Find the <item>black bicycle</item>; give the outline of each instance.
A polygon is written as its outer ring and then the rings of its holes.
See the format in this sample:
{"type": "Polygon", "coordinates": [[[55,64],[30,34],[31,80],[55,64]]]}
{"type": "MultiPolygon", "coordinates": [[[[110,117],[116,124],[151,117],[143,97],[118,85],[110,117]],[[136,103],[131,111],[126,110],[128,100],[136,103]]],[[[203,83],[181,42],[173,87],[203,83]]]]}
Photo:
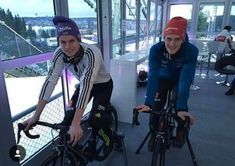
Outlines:
{"type": "MultiPolygon", "coordinates": [[[[124,134],[118,131],[118,119],[116,111],[114,107],[111,107],[112,121],[111,131],[113,132],[111,139],[109,142],[114,144],[107,146],[107,142],[99,135],[106,133],[102,133],[102,129],[98,131],[89,125],[88,120],[88,115],[83,118],[81,126],[82,126],[84,132],[83,135],[84,135],[77,144],[73,147],[68,143],[69,137],[67,133],[69,126],[62,124],[53,124],[45,122],[38,121],[35,125],[39,125],[52,128],[52,130],[57,130],[59,133],[59,137],[53,137],[52,140],[52,146],[53,144],[52,153],[39,165],[44,166],[58,166],[56,165],[65,166],[85,166],[90,162],[95,160],[99,161],[103,161],[112,152],[113,148],[119,151],[123,152],[124,161],[126,166],[128,166],[127,158],[126,155],[126,151],[124,143],[124,134]],[[95,147],[92,152],[88,150],[89,142],[93,139],[93,146],[95,147]]],[[[23,131],[27,137],[32,139],[39,138],[39,135],[32,135],[29,131],[24,131],[24,130],[25,126],[20,122],[18,125],[18,139],[17,143],[21,142],[20,141],[21,135],[21,131],[23,131]]]]}
{"type": "MultiPolygon", "coordinates": [[[[156,135],[155,144],[154,150],[152,156],[151,166],[165,166],[166,161],[165,158],[165,154],[167,149],[169,149],[174,142],[174,129],[176,128],[175,121],[176,113],[172,110],[174,110],[174,106],[173,101],[172,103],[168,94],[168,96],[167,105],[160,112],[156,112],[151,110],[147,112],[142,112],[145,113],[153,114],[159,117],[158,126],[158,131],[156,135]]],[[[192,159],[194,166],[198,166],[195,156],[190,142],[188,137],[190,126],[190,124],[189,126],[190,121],[189,117],[186,117],[186,119],[184,122],[184,128],[186,135],[186,140],[192,159]]],[[[133,117],[132,126],[136,125],[140,125],[140,123],[138,120],[138,116],[139,114],[138,109],[134,108],[133,111],[133,117]]],[[[146,141],[150,135],[150,130],[136,151],[136,154],[139,154],[141,149],[146,141]]]]}

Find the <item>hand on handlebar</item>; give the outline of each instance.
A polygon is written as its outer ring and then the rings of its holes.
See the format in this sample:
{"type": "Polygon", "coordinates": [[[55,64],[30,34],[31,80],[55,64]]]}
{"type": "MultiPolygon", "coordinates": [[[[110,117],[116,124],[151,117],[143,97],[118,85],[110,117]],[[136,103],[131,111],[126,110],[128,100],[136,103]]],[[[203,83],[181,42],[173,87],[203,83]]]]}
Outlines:
{"type": "Polygon", "coordinates": [[[70,107],[72,107],[73,103],[73,100],[69,100],[68,105],[70,107]]]}
{"type": "Polygon", "coordinates": [[[134,127],[134,125],[138,125],[136,126],[140,125],[140,121],[139,123],[138,118],[139,112],[148,112],[152,109],[148,106],[143,104],[143,105],[136,106],[133,110],[133,116],[132,123],[132,127],[134,127]]]}
{"type": "Polygon", "coordinates": [[[139,111],[137,112],[146,112],[151,110],[152,109],[148,106],[143,104],[144,105],[140,105],[135,108],[139,111]]]}
{"type": "Polygon", "coordinates": [[[190,125],[192,126],[194,122],[194,118],[192,114],[188,112],[184,111],[180,111],[178,113],[177,111],[177,115],[183,120],[186,120],[184,119],[188,116],[190,120],[190,125]]]}
{"type": "Polygon", "coordinates": [[[32,117],[24,121],[23,124],[27,127],[25,127],[24,131],[27,131],[32,128],[32,125],[33,127],[35,123],[39,120],[40,116],[40,115],[35,113],[32,117]]]}

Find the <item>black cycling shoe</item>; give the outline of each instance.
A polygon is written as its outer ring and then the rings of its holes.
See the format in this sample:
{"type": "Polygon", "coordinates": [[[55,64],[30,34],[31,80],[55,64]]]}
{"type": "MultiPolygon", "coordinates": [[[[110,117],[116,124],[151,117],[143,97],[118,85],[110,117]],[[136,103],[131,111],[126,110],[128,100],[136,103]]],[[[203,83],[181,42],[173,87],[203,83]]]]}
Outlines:
{"type": "Polygon", "coordinates": [[[234,89],[230,88],[225,94],[225,95],[230,96],[230,95],[234,95],[234,89]]]}
{"type": "Polygon", "coordinates": [[[176,134],[176,136],[173,142],[173,146],[178,148],[182,148],[185,143],[185,132],[183,127],[177,127],[176,134]]]}
{"type": "Polygon", "coordinates": [[[95,150],[97,149],[91,149],[87,147],[84,151],[83,154],[89,161],[94,161],[96,156],[97,151],[95,150]]]}
{"type": "Polygon", "coordinates": [[[123,140],[125,136],[124,133],[120,132],[119,132],[115,134],[114,145],[114,149],[121,152],[123,151],[123,140]]]}
{"type": "Polygon", "coordinates": [[[155,134],[151,134],[148,144],[148,150],[149,152],[153,152],[154,148],[156,144],[156,135],[155,134]]]}
{"type": "Polygon", "coordinates": [[[95,160],[96,154],[97,153],[96,149],[96,145],[94,144],[96,144],[95,139],[89,139],[88,141],[88,145],[85,149],[83,153],[89,161],[91,161],[95,160]]]}

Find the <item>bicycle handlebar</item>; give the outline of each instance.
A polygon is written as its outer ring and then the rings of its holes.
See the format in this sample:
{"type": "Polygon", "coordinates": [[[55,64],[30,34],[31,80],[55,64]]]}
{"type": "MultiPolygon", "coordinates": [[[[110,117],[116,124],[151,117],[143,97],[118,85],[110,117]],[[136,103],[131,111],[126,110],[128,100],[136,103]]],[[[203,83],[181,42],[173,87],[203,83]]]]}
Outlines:
{"type": "MultiPolygon", "coordinates": [[[[152,111],[152,109],[148,111],[144,111],[141,113],[147,113],[156,115],[160,117],[160,116],[164,116],[173,117],[177,114],[170,112],[162,111],[158,112],[152,111]]],[[[140,122],[138,120],[138,116],[140,112],[139,113],[139,109],[135,108],[133,110],[133,114],[132,125],[134,128],[134,125],[138,125],[136,126],[140,125],[140,122]]]]}
{"type": "MultiPolygon", "coordinates": [[[[28,131],[32,129],[30,129],[26,131],[24,130],[26,127],[27,126],[22,123],[18,123],[18,127],[17,140],[17,144],[19,143],[21,136],[21,131],[23,131],[28,138],[33,139],[39,138],[40,136],[39,134],[33,135],[28,131]]],[[[49,127],[56,130],[67,131],[69,130],[69,127],[61,124],[55,124],[57,123],[53,124],[50,123],[39,121],[37,122],[31,126],[39,125],[49,127]]]]}
{"type": "MultiPolygon", "coordinates": [[[[141,113],[147,113],[156,115],[160,117],[163,116],[171,117],[176,118],[177,114],[176,113],[164,111],[156,112],[151,109],[150,111],[144,111],[141,113]]],[[[139,113],[139,109],[135,108],[133,110],[132,126],[133,127],[135,126],[133,125],[139,126],[140,124],[140,122],[138,120],[138,116],[140,112],[139,113]]],[[[178,123],[182,123],[184,127],[184,128],[189,129],[190,127],[190,118],[189,116],[185,116],[185,120],[183,120],[179,118],[177,119],[180,119],[180,122],[178,123]]]]}

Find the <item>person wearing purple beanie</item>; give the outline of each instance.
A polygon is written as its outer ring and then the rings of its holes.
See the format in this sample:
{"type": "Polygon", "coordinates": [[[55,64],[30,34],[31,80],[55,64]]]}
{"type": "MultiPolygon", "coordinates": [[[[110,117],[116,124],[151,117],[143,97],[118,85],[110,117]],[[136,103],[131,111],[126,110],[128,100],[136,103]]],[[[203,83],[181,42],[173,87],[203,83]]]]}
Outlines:
{"type": "MultiPolygon", "coordinates": [[[[83,131],[80,125],[81,119],[89,101],[93,96],[93,103],[91,112],[101,109],[107,112],[106,108],[110,105],[110,100],[113,88],[113,82],[110,75],[106,69],[103,61],[101,52],[98,47],[94,45],[82,43],[81,34],[78,27],[74,21],[70,19],[63,16],[56,16],[53,18],[53,22],[56,28],[58,43],[59,41],[59,45],[54,52],[52,62],[51,68],[45,81],[41,89],[39,100],[37,105],[36,110],[33,116],[25,121],[24,120],[24,124],[27,125],[25,130],[28,130],[34,123],[38,121],[43,110],[45,106],[48,102],[51,95],[59,79],[62,75],[64,67],[66,68],[78,79],[80,83],[70,101],[68,102],[72,109],[73,107],[72,116],[69,113],[67,117],[65,113],[64,123],[68,124],[70,128],[68,132],[70,135],[70,143],[74,146],[77,142],[83,135],[83,131]]],[[[94,114],[90,113],[90,116],[94,116],[94,114]]]]}

